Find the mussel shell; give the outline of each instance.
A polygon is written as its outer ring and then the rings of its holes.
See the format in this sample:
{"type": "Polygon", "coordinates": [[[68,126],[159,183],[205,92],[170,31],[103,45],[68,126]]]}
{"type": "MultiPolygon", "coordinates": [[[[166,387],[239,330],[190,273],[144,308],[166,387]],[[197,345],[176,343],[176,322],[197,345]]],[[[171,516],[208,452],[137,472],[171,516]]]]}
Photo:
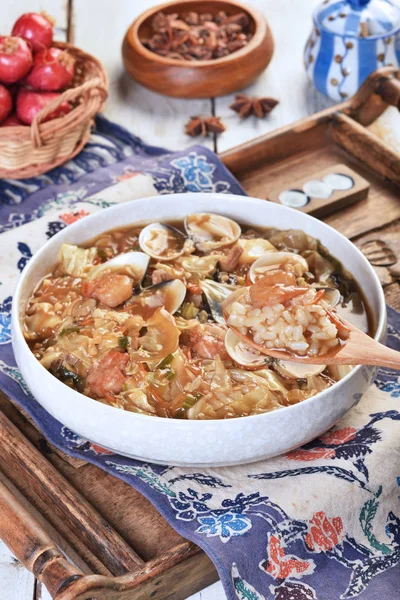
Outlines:
{"type": "Polygon", "coordinates": [[[283,267],[288,262],[294,262],[300,265],[304,274],[308,269],[308,262],[301,256],[291,252],[278,252],[270,251],[272,252],[267,252],[253,263],[249,271],[249,276],[252,283],[256,283],[257,279],[264,275],[266,270],[278,269],[283,267]],[[256,272],[262,267],[263,272],[259,273],[256,272]]]}
{"type": "Polygon", "coordinates": [[[225,348],[230,357],[236,363],[247,368],[260,368],[271,362],[270,358],[258,352],[251,346],[247,344],[230,329],[228,329],[225,336],[225,348]]]}
{"type": "Polygon", "coordinates": [[[139,244],[142,251],[151,257],[161,261],[171,261],[181,256],[185,251],[185,243],[186,239],[184,234],[172,226],[160,223],[151,223],[142,229],[139,235],[139,244]],[[173,239],[176,247],[170,248],[173,239]],[[156,242],[158,242],[158,248],[156,242]]]}
{"type": "Polygon", "coordinates": [[[195,213],[187,216],[184,221],[185,229],[188,235],[195,243],[197,248],[201,251],[206,251],[231,245],[237,241],[241,234],[241,229],[238,223],[228,218],[221,215],[210,213],[195,213]]]}
{"type": "Polygon", "coordinates": [[[120,254],[107,261],[96,266],[89,272],[87,279],[90,280],[97,278],[106,270],[126,274],[131,277],[133,277],[136,283],[141,283],[147,271],[150,258],[146,253],[133,251],[120,254]]]}
{"type": "Polygon", "coordinates": [[[222,311],[222,303],[237,287],[232,285],[222,284],[209,279],[206,279],[199,282],[199,284],[202,289],[213,318],[217,323],[225,324],[225,320],[222,311]]]}

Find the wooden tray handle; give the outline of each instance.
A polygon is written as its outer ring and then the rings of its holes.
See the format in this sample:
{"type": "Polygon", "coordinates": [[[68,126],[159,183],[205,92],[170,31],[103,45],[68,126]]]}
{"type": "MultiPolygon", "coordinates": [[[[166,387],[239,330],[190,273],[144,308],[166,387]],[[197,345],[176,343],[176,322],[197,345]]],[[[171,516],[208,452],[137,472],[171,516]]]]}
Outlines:
{"type": "Polygon", "coordinates": [[[397,107],[400,111],[400,80],[394,77],[388,78],[384,77],[381,82],[377,89],[377,92],[385,102],[389,105],[397,107]]]}
{"type": "Polygon", "coordinates": [[[47,588],[53,597],[60,591],[66,589],[71,583],[83,577],[83,573],[67,561],[55,544],[44,530],[21,503],[0,480],[0,537],[20,562],[36,576],[47,588]]]}
{"type": "Polygon", "coordinates": [[[355,119],[363,126],[367,126],[379,117],[386,109],[388,105],[396,106],[400,111],[400,70],[394,67],[385,67],[376,71],[369,76],[358,91],[348,102],[344,103],[341,107],[344,113],[355,119]]]}

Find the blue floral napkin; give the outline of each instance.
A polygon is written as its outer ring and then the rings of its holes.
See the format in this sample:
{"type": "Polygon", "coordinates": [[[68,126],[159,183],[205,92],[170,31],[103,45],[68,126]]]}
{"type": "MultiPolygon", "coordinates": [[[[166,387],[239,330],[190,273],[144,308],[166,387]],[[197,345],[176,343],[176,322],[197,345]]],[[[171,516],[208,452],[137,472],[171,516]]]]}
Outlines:
{"type": "MultiPolygon", "coordinates": [[[[176,153],[149,146],[119,127],[100,117],[90,142],[76,158],[46,175],[23,181],[0,180],[0,388],[29,414],[50,441],[65,452],[93,463],[136,488],[152,502],[164,517],[180,534],[198,544],[214,562],[229,600],[332,600],[355,598],[367,600],[400,598],[400,384],[395,372],[382,369],[368,392],[334,429],[300,449],[277,458],[245,466],[193,469],[146,464],[114,454],[78,436],[49,415],[32,397],[16,366],[10,341],[10,314],[13,290],[19,274],[31,256],[57,231],[85,215],[116,203],[160,193],[205,191],[244,194],[242,188],[213,153],[200,146],[176,153]]],[[[400,315],[389,308],[389,344],[400,349],[400,315]]]]}

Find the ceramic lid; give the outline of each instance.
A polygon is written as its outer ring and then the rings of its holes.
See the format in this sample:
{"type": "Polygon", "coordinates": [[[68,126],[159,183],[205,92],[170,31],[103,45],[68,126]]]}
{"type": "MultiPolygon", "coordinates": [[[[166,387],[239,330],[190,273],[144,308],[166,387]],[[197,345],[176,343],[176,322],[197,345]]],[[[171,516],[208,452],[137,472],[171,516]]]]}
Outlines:
{"type": "Polygon", "coordinates": [[[317,9],[315,15],[315,19],[318,24],[326,30],[336,34],[363,37],[377,36],[381,35],[384,36],[389,34],[400,27],[400,7],[392,0],[325,0],[317,9]]]}

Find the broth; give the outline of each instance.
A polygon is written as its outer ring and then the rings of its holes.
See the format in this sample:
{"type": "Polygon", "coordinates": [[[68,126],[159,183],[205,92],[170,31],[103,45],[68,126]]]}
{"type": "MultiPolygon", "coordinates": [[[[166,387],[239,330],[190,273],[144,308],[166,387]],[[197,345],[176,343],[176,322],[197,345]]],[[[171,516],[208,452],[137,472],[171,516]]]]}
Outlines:
{"type": "Polygon", "coordinates": [[[79,247],[63,245],[59,259],[52,272],[41,281],[27,304],[24,326],[25,336],[33,353],[53,375],[74,389],[107,404],[137,413],[169,418],[214,419],[252,415],[295,404],[331,386],[349,371],[352,367],[327,367],[317,374],[302,377],[292,373],[278,362],[263,355],[256,363],[246,362],[246,350],[230,344],[221,310],[221,301],[239,287],[249,285],[250,269],[257,258],[267,256],[272,262],[284,253],[287,263],[280,264],[279,269],[289,268],[295,257],[306,266],[301,272],[295,267],[297,285],[315,289],[320,287],[340,290],[340,302],[336,308],[338,313],[365,331],[372,333],[367,305],[355,280],[319,241],[297,230],[280,230],[241,225],[217,215],[195,216],[193,220],[177,221],[154,225],[133,225],[105,232],[79,247]]]}

